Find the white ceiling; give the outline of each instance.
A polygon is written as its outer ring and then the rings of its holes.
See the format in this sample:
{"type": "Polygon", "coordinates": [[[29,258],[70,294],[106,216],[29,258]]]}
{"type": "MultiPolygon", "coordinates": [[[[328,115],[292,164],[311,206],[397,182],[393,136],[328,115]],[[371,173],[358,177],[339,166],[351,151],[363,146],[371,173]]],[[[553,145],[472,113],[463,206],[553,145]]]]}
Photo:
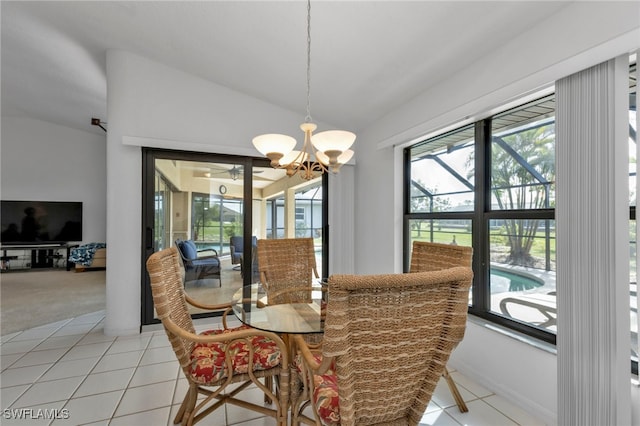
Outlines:
{"type": "MultiPolygon", "coordinates": [[[[127,50],[299,113],[302,121],[306,113],[306,1],[167,1],[62,2],[1,1],[1,49],[2,115],[30,117],[93,132],[104,132],[89,123],[92,116],[107,121],[105,51],[112,48],[127,50]]],[[[315,120],[357,132],[425,90],[539,23],[569,3],[558,1],[527,2],[441,1],[333,1],[313,0],[311,8],[311,113],[315,120]]]]}

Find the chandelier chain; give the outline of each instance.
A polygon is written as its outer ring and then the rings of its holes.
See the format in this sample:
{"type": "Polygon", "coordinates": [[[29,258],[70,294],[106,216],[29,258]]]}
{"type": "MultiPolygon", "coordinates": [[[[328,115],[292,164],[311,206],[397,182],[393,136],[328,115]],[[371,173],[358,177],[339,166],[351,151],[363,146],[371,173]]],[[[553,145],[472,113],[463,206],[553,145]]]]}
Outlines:
{"type": "Polygon", "coordinates": [[[306,113],[305,122],[309,123],[312,122],[310,111],[310,97],[311,75],[311,1],[309,0],[307,2],[307,94],[306,113]]]}
{"type": "Polygon", "coordinates": [[[350,132],[337,130],[317,133],[312,143],[313,132],[318,128],[311,117],[311,0],[307,0],[307,60],[306,64],[307,72],[306,79],[307,89],[305,122],[299,126],[304,133],[304,141],[301,150],[295,150],[296,140],[289,136],[277,134],[266,134],[257,136],[253,140],[254,146],[264,155],[271,160],[271,167],[278,169],[285,169],[287,177],[297,175],[306,180],[310,180],[326,172],[337,173],[341,165],[349,161],[354,153],[349,149],[355,140],[356,135],[350,132]]]}

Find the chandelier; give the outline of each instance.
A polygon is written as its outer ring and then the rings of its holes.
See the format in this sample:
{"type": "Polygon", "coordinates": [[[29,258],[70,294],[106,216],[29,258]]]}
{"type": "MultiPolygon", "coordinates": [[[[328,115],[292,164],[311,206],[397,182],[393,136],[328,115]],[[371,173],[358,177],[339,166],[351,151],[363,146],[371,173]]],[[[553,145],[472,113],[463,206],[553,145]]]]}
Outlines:
{"type": "Polygon", "coordinates": [[[307,86],[306,115],[304,123],[299,126],[304,133],[304,142],[301,150],[294,150],[297,142],[295,138],[281,134],[265,134],[257,136],[252,140],[254,146],[258,151],[271,160],[271,167],[279,169],[285,169],[288,177],[298,174],[304,179],[310,180],[326,172],[337,173],[340,167],[351,159],[354,153],[350,148],[355,141],[356,135],[350,131],[332,130],[313,134],[317,127],[312,121],[310,113],[310,90],[311,24],[311,11],[310,0],[307,0],[307,86]]]}

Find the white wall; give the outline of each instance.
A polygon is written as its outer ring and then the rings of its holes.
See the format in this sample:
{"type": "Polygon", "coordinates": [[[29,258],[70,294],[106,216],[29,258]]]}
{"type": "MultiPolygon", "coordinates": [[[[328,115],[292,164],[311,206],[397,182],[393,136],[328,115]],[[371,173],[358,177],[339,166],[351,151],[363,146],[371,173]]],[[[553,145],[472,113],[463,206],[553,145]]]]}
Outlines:
{"type": "Polygon", "coordinates": [[[4,117],[2,120],[0,155],[1,159],[1,198],[7,200],[79,201],[83,201],[83,242],[106,242],[106,136],[83,131],[28,118],[4,117]]]}
{"type": "MultiPolygon", "coordinates": [[[[640,44],[640,28],[638,2],[614,3],[575,2],[563,9],[544,24],[542,32],[526,31],[490,56],[453,73],[450,79],[426,92],[417,95],[413,100],[377,122],[359,136],[356,148],[358,161],[356,171],[355,269],[357,273],[401,272],[402,261],[402,198],[399,192],[402,187],[402,147],[436,132],[489,115],[499,107],[552,84],[557,79],[619,55],[634,51],[640,44]],[[393,199],[394,203],[380,203],[381,199],[393,199]],[[373,149],[362,149],[363,145],[373,149]]],[[[556,356],[476,324],[470,324],[464,341],[455,351],[451,360],[452,366],[485,384],[490,390],[508,397],[551,424],[555,424],[557,415],[556,356]]],[[[640,424],[638,402],[634,405],[633,424],[640,424]]],[[[639,401],[638,388],[633,388],[635,401],[639,401]]]]}

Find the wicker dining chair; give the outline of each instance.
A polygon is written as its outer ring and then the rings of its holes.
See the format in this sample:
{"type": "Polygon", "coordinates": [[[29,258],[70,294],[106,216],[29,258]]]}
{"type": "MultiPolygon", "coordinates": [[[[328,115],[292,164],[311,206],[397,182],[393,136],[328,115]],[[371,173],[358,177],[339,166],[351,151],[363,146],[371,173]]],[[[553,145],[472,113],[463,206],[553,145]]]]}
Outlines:
{"type": "Polygon", "coordinates": [[[257,244],[258,262],[261,282],[267,294],[267,301],[268,305],[288,303],[308,303],[312,301],[312,277],[319,278],[316,265],[315,250],[312,238],[290,238],[288,239],[260,239],[257,244]]]}
{"type": "Polygon", "coordinates": [[[472,276],[471,268],[458,267],[445,270],[411,274],[365,275],[333,275],[328,282],[328,301],[324,337],[321,348],[317,352],[307,346],[302,336],[293,336],[297,354],[296,361],[306,389],[294,402],[292,409],[292,424],[301,423],[331,425],[417,425],[422,417],[443,372],[452,349],[461,340],[467,314],[467,299],[472,276]],[[311,404],[314,419],[301,413],[311,404]]]}
{"type": "MultiPolygon", "coordinates": [[[[472,259],[473,251],[472,247],[448,244],[419,241],[413,241],[410,272],[421,272],[437,270],[449,268],[456,266],[472,267],[472,259]]],[[[447,383],[451,393],[458,407],[461,412],[468,412],[468,408],[448,370],[446,367],[443,375],[447,383]]]]}
{"type": "Polygon", "coordinates": [[[174,246],[150,255],[146,265],[150,277],[152,294],[157,316],[161,321],[190,387],[174,420],[174,424],[193,425],[225,403],[237,405],[275,418],[278,425],[286,425],[288,416],[289,384],[289,361],[288,349],[280,337],[273,333],[257,330],[246,326],[227,328],[226,317],[232,304],[207,305],[199,303],[185,294],[182,282],[182,271],[178,251],[174,246]],[[209,310],[224,310],[222,329],[211,330],[196,334],[187,304],[209,310]],[[257,386],[276,407],[270,408],[239,399],[235,396],[251,384],[257,386]],[[271,390],[274,377],[279,385],[276,392],[271,390]],[[267,385],[260,382],[259,377],[267,381],[267,385]],[[199,395],[205,395],[204,399],[198,401],[199,395]]]}

